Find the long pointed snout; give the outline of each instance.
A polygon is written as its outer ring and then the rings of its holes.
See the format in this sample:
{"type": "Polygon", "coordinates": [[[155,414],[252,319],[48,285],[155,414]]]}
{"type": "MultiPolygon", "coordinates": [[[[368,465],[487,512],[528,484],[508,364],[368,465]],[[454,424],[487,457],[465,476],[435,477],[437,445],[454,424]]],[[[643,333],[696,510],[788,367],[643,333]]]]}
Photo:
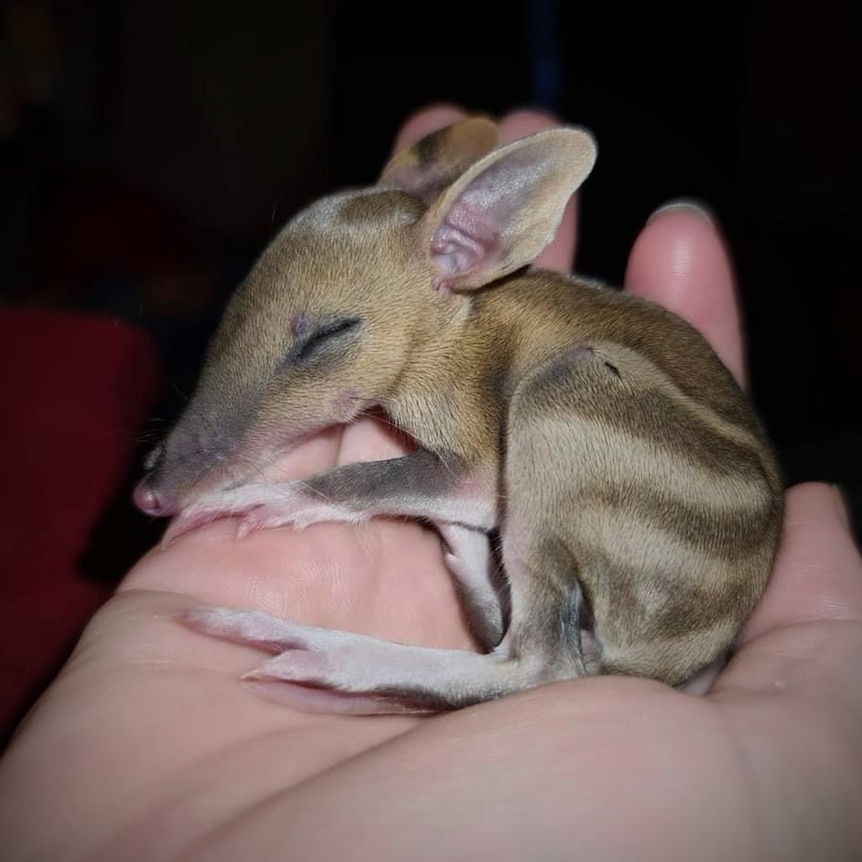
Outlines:
{"type": "Polygon", "coordinates": [[[144,513],[156,517],[164,517],[176,515],[180,510],[178,501],[169,495],[154,488],[149,478],[145,478],[138,483],[133,493],[133,500],[138,509],[144,513]]]}

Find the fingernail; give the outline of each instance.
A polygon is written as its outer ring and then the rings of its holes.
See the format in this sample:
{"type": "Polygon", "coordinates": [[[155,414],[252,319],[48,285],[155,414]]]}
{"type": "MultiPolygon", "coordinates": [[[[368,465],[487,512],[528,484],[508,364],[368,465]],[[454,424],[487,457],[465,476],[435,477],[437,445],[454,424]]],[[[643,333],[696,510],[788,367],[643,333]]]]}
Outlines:
{"type": "Polygon", "coordinates": [[[694,214],[713,225],[716,225],[716,219],[714,214],[708,206],[699,200],[692,198],[682,198],[669,202],[655,210],[649,218],[648,221],[667,214],[682,212],[694,214]]]}
{"type": "Polygon", "coordinates": [[[851,525],[850,507],[846,491],[839,484],[832,484],[831,487],[836,498],[841,516],[847,526],[851,525]]]}

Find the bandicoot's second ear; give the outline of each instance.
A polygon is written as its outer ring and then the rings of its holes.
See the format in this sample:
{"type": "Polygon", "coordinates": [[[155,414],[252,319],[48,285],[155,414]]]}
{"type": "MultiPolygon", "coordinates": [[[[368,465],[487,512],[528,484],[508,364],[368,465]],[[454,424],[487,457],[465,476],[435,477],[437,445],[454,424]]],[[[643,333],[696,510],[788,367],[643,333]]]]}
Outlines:
{"type": "Polygon", "coordinates": [[[590,173],[596,159],[596,144],[588,131],[572,128],[558,128],[537,133],[497,149],[470,167],[459,179],[440,194],[423,218],[422,242],[438,274],[434,285],[439,289],[462,291],[478,288],[533,262],[554,236],[568,200],[590,173]]]}
{"type": "Polygon", "coordinates": [[[403,190],[415,195],[428,204],[447,186],[457,179],[469,167],[492,150],[498,143],[498,130],[494,121],[482,116],[474,116],[425,136],[412,146],[398,153],[385,167],[378,182],[381,187],[403,190]]]}

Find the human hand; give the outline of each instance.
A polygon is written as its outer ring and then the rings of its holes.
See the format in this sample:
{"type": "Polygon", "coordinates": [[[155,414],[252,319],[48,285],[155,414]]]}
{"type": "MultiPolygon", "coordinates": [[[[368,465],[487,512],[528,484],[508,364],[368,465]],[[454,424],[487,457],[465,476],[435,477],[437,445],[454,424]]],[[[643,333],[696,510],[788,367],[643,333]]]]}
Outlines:
{"type": "MultiPolygon", "coordinates": [[[[0,829],[7,859],[236,859],[240,858],[497,859],[593,858],[767,860],[856,858],[862,837],[858,815],[862,794],[862,689],[857,666],[862,650],[862,569],[841,504],[830,488],[810,484],[788,494],[785,542],[768,592],[743,633],[737,654],[706,696],[697,698],[645,680],[604,677],[560,683],[433,719],[310,715],[251,696],[237,678],[261,659],[255,651],[194,634],[175,623],[176,613],[196,603],[259,608],[295,620],[432,646],[471,647],[437,537],[414,524],[374,521],[357,529],[335,523],[263,532],[237,544],[230,522],[218,521],[146,556],[90,624],[75,654],[25,723],[0,766],[0,829]]],[[[712,224],[685,209],[662,213],[646,225],[631,254],[626,287],[665,304],[700,328],[738,377],[744,373],[730,263],[712,224]]],[[[320,437],[290,455],[281,468],[286,478],[308,475],[339,463],[397,455],[401,443],[381,425],[368,421],[320,437]]],[[[399,146],[457,118],[446,107],[420,113],[402,129],[399,146]]],[[[543,264],[568,270],[574,252],[573,206],[543,264]]],[[[503,137],[516,138],[552,123],[539,115],[520,113],[503,121],[503,137]]]]}

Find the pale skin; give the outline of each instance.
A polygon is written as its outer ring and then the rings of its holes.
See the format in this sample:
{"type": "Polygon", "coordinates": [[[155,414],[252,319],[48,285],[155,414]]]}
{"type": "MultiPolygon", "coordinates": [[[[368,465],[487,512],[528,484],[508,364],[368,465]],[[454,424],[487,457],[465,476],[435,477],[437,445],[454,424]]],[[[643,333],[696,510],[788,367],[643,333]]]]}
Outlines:
{"type": "MultiPolygon", "coordinates": [[[[197,635],[177,624],[175,614],[198,603],[263,609],[304,623],[341,628],[428,646],[471,647],[437,537],[413,524],[377,521],[362,525],[317,524],[300,533],[287,526],[235,541],[236,523],[224,519],[145,556],[89,626],[74,655],[21,728],[0,764],[0,832],[5,860],[463,859],[857,860],[862,844],[862,568],[840,497],[829,486],[810,484],[790,490],[783,545],[769,589],[739,640],[737,652],[706,695],[697,698],[642,679],[594,678],[556,684],[444,716],[363,718],[311,714],[255,697],[237,679],[263,658],[257,651],[197,635]]],[[[681,209],[660,214],[648,222],[632,247],[626,288],[665,304],[702,329],[731,370],[745,378],[731,266],[717,229],[697,212],[681,209]]],[[[369,420],[309,442],[284,461],[283,475],[297,478],[335,465],[397,454],[398,438],[369,420]]],[[[444,105],[422,111],[404,124],[396,148],[457,119],[459,110],[444,105]]],[[[575,210],[573,206],[542,264],[568,270],[575,254],[575,210]]],[[[508,140],[554,124],[552,117],[521,111],[502,121],[508,140]]]]}

